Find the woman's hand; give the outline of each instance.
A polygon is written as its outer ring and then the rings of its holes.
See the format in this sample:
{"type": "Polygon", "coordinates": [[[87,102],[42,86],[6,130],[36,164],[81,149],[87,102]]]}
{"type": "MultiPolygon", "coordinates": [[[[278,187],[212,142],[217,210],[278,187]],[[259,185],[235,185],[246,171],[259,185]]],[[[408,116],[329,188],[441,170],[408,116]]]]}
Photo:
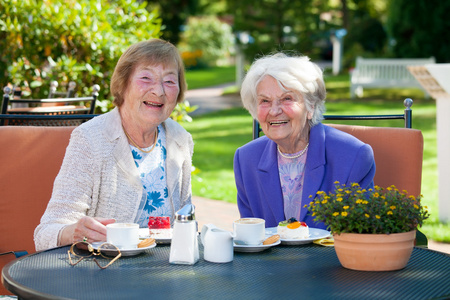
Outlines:
{"type": "Polygon", "coordinates": [[[59,238],[58,245],[67,245],[72,244],[76,242],[85,240],[85,241],[90,243],[95,242],[106,241],[106,225],[110,224],[115,222],[115,219],[111,219],[96,217],[92,218],[87,216],[82,218],[76,223],[67,226],[63,228],[59,238]]]}

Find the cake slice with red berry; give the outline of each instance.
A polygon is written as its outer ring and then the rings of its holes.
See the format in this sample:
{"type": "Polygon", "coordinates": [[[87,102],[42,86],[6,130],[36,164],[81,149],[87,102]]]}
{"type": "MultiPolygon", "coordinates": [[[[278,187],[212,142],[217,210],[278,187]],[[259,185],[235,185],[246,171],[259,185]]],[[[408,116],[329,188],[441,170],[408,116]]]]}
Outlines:
{"type": "Polygon", "coordinates": [[[156,235],[167,235],[168,229],[170,230],[170,217],[166,216],[167,217],[160,217],[162,216],[155,217],[151,216],[150,215],[148,224],[149,230],[149,232],[151,236],[156,235]]]}
{"type": "Polygon", "coordinates": [[[300,222],[298,221],[294,218],[290,218],[290,219],[285,221],[279,222],[277,229],[277,233],[280,235],[281,239],[305,239],[309,238],[310,234],[309,233],[309,228],[305,222],[300,222]]]}

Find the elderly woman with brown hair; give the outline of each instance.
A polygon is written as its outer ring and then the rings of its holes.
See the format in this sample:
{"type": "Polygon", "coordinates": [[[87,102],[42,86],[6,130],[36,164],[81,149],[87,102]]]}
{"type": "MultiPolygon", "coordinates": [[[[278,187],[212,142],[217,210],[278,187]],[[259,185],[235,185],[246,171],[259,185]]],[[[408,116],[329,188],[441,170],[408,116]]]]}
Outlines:
{"type": "Polygon", "coordinates": [[[252,64],[242,84],[241,95],[244,106],[259,123],[265,135],[236,150],[234,161],[234,168],[237,191],[237,201],[241,217],[257,217],[265,219],[267,228],[277,226],[279,222],[293,217],[300,221],[306,222],[309,227],[326,228],[323,223],[315,222],[314,217],[308,214],[305,205],[309,204],[318,191],[334,191],[334,182],[349,183],[358,183],[364,188],[373,187],[373,179],[375,172],[375,165],[372,148],[350,135],[321,123],[323,116],[326,93],[322,72],[319,67],[304,56],[289,56],[279,53],[274,55],[261,58],[252,64]]]}
{"type": "Polygon", "coordinates": [[[52,196],[40,223],[35,230],[35,244],[37,250],[73,243],[79,241],[93,242],[106,240],[106,225],[115,222],[130,222],[139,223],[141,227],[146,227],[150,216],[170,216],[172,221],[176,211],[191,201],[191,181],[190,177],[193,151],[192,136],[177,123],[169,118],[177,103],[183,101],[187,86],[185,81],[184,66],[178,50],[170,43],[157,39],[153,39],[132,45],[123,54],[117,64],[112,77],[111,88],[116,108],[81,125],[73,131],[61,169],[55,180],[52,196]]]}

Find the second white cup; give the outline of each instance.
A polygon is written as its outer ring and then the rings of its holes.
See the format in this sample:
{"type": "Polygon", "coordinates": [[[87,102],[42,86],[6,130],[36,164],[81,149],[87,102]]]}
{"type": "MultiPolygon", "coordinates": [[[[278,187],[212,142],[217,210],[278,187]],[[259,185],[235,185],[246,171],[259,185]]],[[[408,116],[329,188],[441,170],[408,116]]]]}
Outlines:
{"type": "Polygon", "coordinates": [[[264,241],[265,235],[265,220],[258,218],[242,218],[234,221],[233,226],[235,236],[234,240],[235,244],[240,245],[258,245],[264,241]]]}
{"type": "Polygon", "coordinates": [[[107,231],[107,242],[112,244],[121,249],[136,249],[139,242],[139,224],[131,223],[114,223],[106,225],[107,231]]]}

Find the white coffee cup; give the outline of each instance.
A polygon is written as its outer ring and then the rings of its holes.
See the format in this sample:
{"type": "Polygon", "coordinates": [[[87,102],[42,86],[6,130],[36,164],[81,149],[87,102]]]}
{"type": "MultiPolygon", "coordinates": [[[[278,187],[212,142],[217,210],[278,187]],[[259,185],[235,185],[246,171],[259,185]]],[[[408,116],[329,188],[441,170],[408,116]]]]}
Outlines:
{"type": "Polygon", "coordinates": [[[240,245],[258,245],[262,243],[265,237],[265,220],[258,218],[242,218],[234,221],[233,226],[235,236],[234,240],[235,244],[240,245]]]}
{"type": "Polygon", "coordinates": [[[106,225],[107,231],[107,242],[112,244],[121,249],[136,249],[139,242],[139,224],[131,223],[114,223],[106,225]]]}

